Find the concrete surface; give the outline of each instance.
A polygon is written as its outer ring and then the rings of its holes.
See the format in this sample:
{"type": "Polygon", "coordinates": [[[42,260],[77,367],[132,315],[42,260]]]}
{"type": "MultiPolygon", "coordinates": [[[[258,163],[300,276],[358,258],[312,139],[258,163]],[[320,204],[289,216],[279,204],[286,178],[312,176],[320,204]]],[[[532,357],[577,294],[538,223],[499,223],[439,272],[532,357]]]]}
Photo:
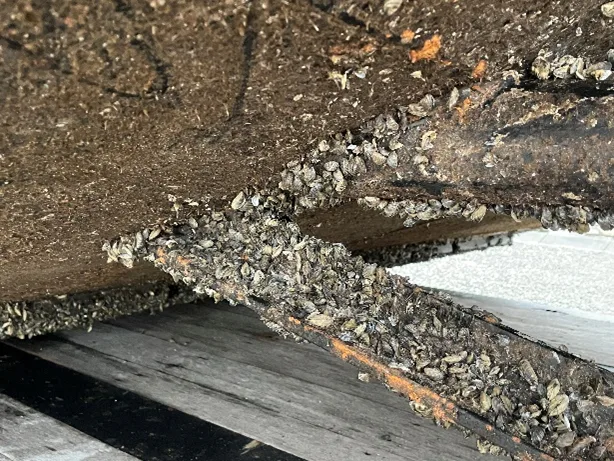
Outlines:
{"type": "Polygon", "coordinates": [[[561,231],[531,231],[517,235],[512,246],[492,248],[484,251],[467,253],[394,268],[392,272],[409,277],[416,284],[469,295],[477,295],[529,303],[542,307],[583,317],[614,322],[614,286],[611,282],[614,271],[614,240],[612,233],[593,229],[588,234],[582,235],[561,231]]]}

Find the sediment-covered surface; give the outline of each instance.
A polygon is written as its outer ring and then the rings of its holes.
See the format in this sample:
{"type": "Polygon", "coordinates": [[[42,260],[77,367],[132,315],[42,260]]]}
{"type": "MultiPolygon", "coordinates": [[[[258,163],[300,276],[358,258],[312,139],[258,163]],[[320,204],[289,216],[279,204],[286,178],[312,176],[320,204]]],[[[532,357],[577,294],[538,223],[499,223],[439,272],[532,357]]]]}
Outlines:
{"type": "MultiPolygon", "coordinates": [[[[14,302],[156,280],[148,261],[199,293],[248,305],[279,333],[306,338],[365,368],[411,399],[414,410],[445,425],[456,425],[485,437],[480,450],[511,453],[522,459],[608,459],[614,456],[614,392],[612,375],[569,354],[532,342],[499,324],[495,317],[467,309],[425,291],[354,255],[339,241],[362,251],[393,244],[421,243],[417,230],[410,241],[385,235],[399,223],[410,230],[457,222],[508,231],[539,225],[585,232],[590,224],[614,226],[611,145],[614,134],[611,59],[613,18],[600,2],[494,1],[281,2],[114,2],[84,3],[60,0],[49,3],[0,3],[1,119],[0,221],[2,225],[0,288],[3,335],[23,337],[133,311],[160,307],[174,293],[167,290],[93,295],[98,302],[71,297],[19,303],[14,302]],[[341,207],[358,214],[344,229],[324,214],[341,207]],[[361,239],[361,212],[370,219],[368,239],[361,239]],[[109,263],[100,257],[103,241],[109,263]]],[[[458,239],[474,234],[462,225],[458,239]]]]}
{"type": "MultiPolygon", "coordinates": [[[[262,185],[291,160],[300,160],[321,143],[348,129],[357,136],[364,121],[405,106],[404,123],[415,128],[391,145],[378,144],[376,162],[398,163],[398,168],[353,181],[344,197],[355,200],[370,196],[391,201],[451,201],[494,205],[534,207],[525,215],[553,224],[542,207],[588,207],[593,214],[612,209],[612,172],[609,153],[613,118],[607,60],[613,22],[599,1],[406,1],[245,1],[172,2],[60,0],[42,3],[25,0],[0,2],[0,231],[0,300],[15,301],[124,285],[138,285],[157,276],[143,266],[129,272],[118,265],[107,265],[99,255],[100,243],[117,235],[160,224],[171,212],[181,221],[223,204],[249,183],[262,185]]],[[[324,230],[330,222],[315,219],[313,229],[324,230]]],[[[333,240],[346,243],[343,231],[333,240]]]]}

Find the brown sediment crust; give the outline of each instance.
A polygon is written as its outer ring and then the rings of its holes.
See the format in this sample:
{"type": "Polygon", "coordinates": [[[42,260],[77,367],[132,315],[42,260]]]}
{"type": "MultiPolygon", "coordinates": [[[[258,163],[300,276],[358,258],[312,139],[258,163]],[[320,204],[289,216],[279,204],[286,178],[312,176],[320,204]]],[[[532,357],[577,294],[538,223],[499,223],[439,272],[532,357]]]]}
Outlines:
{"type": "Polygon", "coordinates": [[[50,4],[25,1],[0,3],[0,201],[0,300],[18,300],[130,284],[137,286],[155,275],[108,265],[97,255],[102,241],[165,220],[177,197],[182,208],[173,211],[183,218],[206,211],[207,203],[218,206],[247,184],[262,184],[289,161],[299,159],[323,138],[346,129],[356,130],[363,121],[397,106],[416,104],[428,92],[438,99],[457,90],[461,99],[450,113],[435,112],[428,121],[429,131],[438,131],[423,170],[414,172],[412,164],[400,163],[399,177],[382,176],[354,186],[350,197],[475,199],[488,204],[568,204],[579,198],[578,205],[612,209],[612,172],[607,155],[612,105],[606,103],[611,81],[538,81],[528,69],[541,49],[602,62],[611,44],[611,19],[604,17],[596,0],[564,2],[518,0],[499,2],[403,1],[399,10],[389,14],[376,2],[363,2],[363,9],[350,2],[325,1],[207,2],[198,5],[185,1],[164,3],[63,0],[50,4]],[[436,58],[411,63],[410,52],[422,49],[436,35],[442,37],[436,58]],[[519,83],[501,85],[505,70],[516,70],[519,83]],[[476,78],[475,68],[482,59],[488,63],[484,74],[476,78]]]}
{"type": "Polygon", "coordinates": [[[379,210],[366,208],[353,201],[339,204],[333,208],[310,210],[296,217],[297,224],[307,233],[327,241],[342,243],[352,251],[376,251],[380,248],[425,243],[440,240],[459,238],[467,238],[505,232],[542,228],[541,223],[535,219],[524,219],[519,222],[513,220],[510,216],[487,213],[481,221],[470,221],[462,217],[453,217],[441,220],[422,222],[417,222],[413,227],[404,227],[404,219],[398,216],[386,217],[379,210]]]}

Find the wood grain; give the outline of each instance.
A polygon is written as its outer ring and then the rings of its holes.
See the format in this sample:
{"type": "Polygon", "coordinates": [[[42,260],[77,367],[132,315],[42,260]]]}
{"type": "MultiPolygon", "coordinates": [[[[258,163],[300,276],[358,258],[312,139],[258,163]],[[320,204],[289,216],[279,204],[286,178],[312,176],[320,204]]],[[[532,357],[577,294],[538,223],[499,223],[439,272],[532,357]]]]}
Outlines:
{"type": "Polygon", "coordinates": [[[137,459],[97,440],[32,409],[0,393],[0,461],[128,461],[137,459]]]}
{"type": "Polygon", "coordinates": [[[220,425],[311,461],[365,460],[418,461],[433,459],[473,460],[478,455],[474,439],[466,439],[457,430],[445,430],[411,412],[406,401],[377,384],[358,381],[356,369],[315,347],[274,338],[257,319],[240,308],[227,308],[224,303],[214,307],[208,304],[170,310],[160,316],[137,316],[106,325],[99,325],[89,334],[76,331],[33,342],[20,342],[14,344],[39,356],[220,425]]]}

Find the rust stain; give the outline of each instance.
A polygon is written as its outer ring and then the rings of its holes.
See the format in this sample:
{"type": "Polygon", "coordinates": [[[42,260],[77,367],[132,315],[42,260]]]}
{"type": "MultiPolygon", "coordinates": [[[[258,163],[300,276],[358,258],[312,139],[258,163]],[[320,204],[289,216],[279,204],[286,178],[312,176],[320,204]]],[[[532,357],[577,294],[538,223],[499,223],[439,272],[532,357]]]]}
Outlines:
{"type": "MultiPolygon", "coordinates": [[[[337,339],[329,336],[317,329],[306,325],[294,316],[288,316],[288,323],[299,327],[304,331],[313,331],[326,338],[332,353],[347,362],[352,362],[370,369],[386,384],[392,389],[405,396],[412,401],[423,405],[432,411],[432,416],[446,428],[453,424],[457,424],[457,408],[455,404],[426,387],[420,385],[402,376],[395,370],[389,368],[377,360],[337,339]]],[[[557,461],[547,454],[541,454],[536,459],[528,453],[518,453],[518,461],[557,461]]],[[[485,423],[484,428],[489,432],[494,431],[494,426],[485,423]]],[[[519,444],[523,443],[519,437],[512,437],[513,442],[519,444]]]]}
{"type": "Polygon", "coordinates": [[[488,64],[487,61],[482,59],[477,64],[473,70],[472,74],[472,78],[477,79],[482,79],[484,76],[486,72],[488,64]]]}
{"type": "Polygon", "coordinates": [[[156,251],[156,255],[157,257],[156,262],[158,262],[162,264],[166,264],[166,255],[165,251],[161,248],[158,248],[156,251]]]}
{"type": "Polygon", "coordinates": [[[489,314],[484,316],[484,320],[489,323],[492,324],[496,325],[501,323],[501,320],[497,317],[491,314],[489,314]]]}
{"type": "Polygon", "coordinates": [[[297,325],[301,325],[301,322],[297,319],[291,316],[288,319],[289,322],[294,324],[297,325]]]}
{"type": "Polygon", "coordinates": [[[413,401],[425,405],[432,409],[434,418],[443,423],[456,424],[456,408],[454,404],[441,397],[436,393],[394,373],[384,365],[372,359],[365,354],[358,351],[335,338],[330,338],[331,348],[334,353],[345,361],[353,360],[368,367],[378,374],[385,382],[388,386],[404,395],[413,401]]]}
{"type": "Polygon", "coordinates": [[[403,44],[408,44],[412,42],[415,36],[415,32],[410,29],[404,29],[400,36],[402,45],[403,44]]]}
{"type": "Polygon", "coordinates": [[[193,261],[191,259],[185,258],[181,256],[177,256],[176,259],[177,263],[185,268],[193,261]]]}
{"type": "Polygon", "coordinates": [[[329,58],[334,64],[338,64],[345,59],[357,58],[362,59],[373,54],[377,51],[377,45],[373,43],[360,44],[352,43],[349,44],[345,43],[344,44],[334,45],[328,48],[329,58]]]}
{"type": "Polygon", "coordinates": [[[526,461],[536,461],[534,457],[530,454],[529,453],[525,453],[525,457],[526,461]]]}
{"type": "Polygon", "coordinates": [[[420,50],[411,50],[410,53],[411,62],[415,63],[421,60],[431,60],[435,58],[439,52],[441,48],[441,35],[435,35],[430,39],[426,40],[423,46],[420,50]]]}
{"type": "Polygon", "coordinates": [[[370,55],[374,53],[377,49],[377,48],[374,44],[370,43],[368,43],[361,48],[360,52],[364,55],[370,55]]]}
{"type": "Polygon", "coordinates": [[[460,106],[455,108],[459,115],[459,119],[461,123],[464,123],[464,118],[468,111],[471,107],[472,102],[470,98],[465,98],[460,105],[460,106]]]}

